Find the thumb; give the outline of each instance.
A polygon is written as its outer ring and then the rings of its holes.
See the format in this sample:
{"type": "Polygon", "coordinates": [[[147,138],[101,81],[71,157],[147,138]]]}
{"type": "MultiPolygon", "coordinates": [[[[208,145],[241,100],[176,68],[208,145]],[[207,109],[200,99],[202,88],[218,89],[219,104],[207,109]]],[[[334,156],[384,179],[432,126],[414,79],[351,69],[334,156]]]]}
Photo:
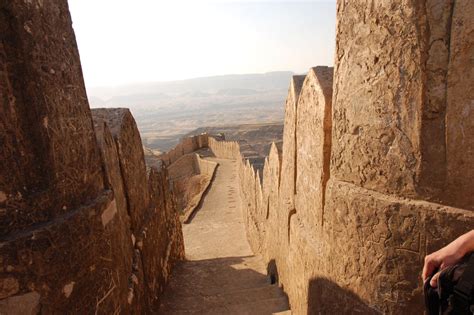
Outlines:
{"type": "Polygon", "coordinates": [[[430,282],[430,286],[434,288],[437,288],[438,284],[438,280],[439,278],[440,272],[438,272],[431,278],[430,282]]]}

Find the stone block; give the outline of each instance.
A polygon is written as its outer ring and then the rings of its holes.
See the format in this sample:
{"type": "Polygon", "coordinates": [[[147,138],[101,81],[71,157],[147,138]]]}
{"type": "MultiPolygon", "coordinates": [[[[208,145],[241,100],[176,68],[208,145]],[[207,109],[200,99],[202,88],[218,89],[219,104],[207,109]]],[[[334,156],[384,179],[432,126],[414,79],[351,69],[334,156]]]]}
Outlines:
{"type": "Polygon", "coordinates": [[[294,196],[296,193],[296,125],[298,106],[298,100],[305,76],[300,75],[298,76],[293,76],[291,81],[285,106],[285,113],[283,137],[282,158],[282,162],[281,177],[285,179],[281,181],[279,190],[283,205],[289,211],[294,208],[294,196]]]}
{"type": "Polygon", "coordinates": [[[333,67],[315,67],[310,70],[304,81],[298,101],[298,109],[296,126],[296,145],[297,149],[296,156],[296,210],[301,218],[307,221],[307,225],[315,229],[320,228],[322,224],[323,209],[325,194],[325,186],[329,176],[331,145],[331,124],[333,67]]]}
{"type": "MultiPolygon", "coordinates": [[[[328,185],[322,238],[327,245],[324,250],[323,270],[336,285],[352,292],[368,305],[382,313],[422,313],[424,308],[422,293],[421,266],[425,255],[445,245],[460,235],[474,228],[474,215],[470,211],[449,207],[434,203],[412,200],[390,196],[362,188],[352,184],[331,179],[328,185]]],[[[333,304],[336,311],[339,301],[335,299],[333,301],[325,300],[323,304],[333,304]]]]}
{"type": "Polygon", "coordinates": [[[473,59],[474,53],[474,39],[472,35],[474,31],[474,3],[470,1],[456,1],[452,18],[451,27],[447,89],[446,132],[446,140],[447,146],[446,153],[448,188],[444,196],[450,204],[474,210],[474,187],[473,183],[474,173],[474,124],[474,63],[473,59]]]}
{"type": "Polygon", "coordinates": [[[144,215],[148,207],[149,197],[148,195],[146,169],[142,144],[139,132],[133,117],[128,109],[114,108],[116,109],[109,108],[107,109],[93,109],[92,114],[97,124],[102,121],[106,123],[115,141],[117,149],[124,190],[127,202],[129,217],[130,215],[132,231],[137,234],[143,223],[144,215]]]}
{"type": "Polygon", "coordinates": [[[357,2],[338,2],[336,60],[333,108],[333,149],[330,173],[337,178],[380,192],[409,197],[438,200],[445,181],[445,161],[444,120],[446,104],[442,96],[446,88],[445,68],[447,64],[445,42],[449,36],[446,32],[446,18],[452,10],[451,1],[433,1],[411,3],[377,2],[370,6],[357,2]],[[440,48],[429,50],[435,40],[439,40],[440,48]]]}
{"type": "Polygon", "coordinates": [[[103,190],[100,156],[97,146],[85,90],[77,47],[66,0],[50,2],[4,1],[0,4],[0,38],[0,142],[2,146],[0,153],[0,208],[5,209],[0,212],[0,237],[27,229],[37,224],[41,224],[72,211],[85,202],[94,200],[103,190]]]}
{"type": "Polygon", "coordinates": [[[121,307],[127,292],[130,269],[120,268],[121,264],[128,264],[124,255],[121,242],[126,239],[117,226],[115,221],[111,221],[105,228],[102,222],[102,214],[114,201],[112,191],[106,191],[97,199],[43,225],[8,237],[0,242],[0,255],[2,259],[0,279],[15,279],[19,289],[10,290],[6,300],[0,301],[0,305],[8,305],[14,300],[21,301],[24,296],[33,292],[40,296],[41,311],[47,313],[112,313],[121,307]]]}

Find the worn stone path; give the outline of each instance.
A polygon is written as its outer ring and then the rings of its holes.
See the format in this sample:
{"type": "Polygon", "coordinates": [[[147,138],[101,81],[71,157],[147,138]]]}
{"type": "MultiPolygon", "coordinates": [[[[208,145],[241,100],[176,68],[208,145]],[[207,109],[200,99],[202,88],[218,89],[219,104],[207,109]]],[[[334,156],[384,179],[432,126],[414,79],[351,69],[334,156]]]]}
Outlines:
{"type": "Polygon", "coordinates": [[[251,250],[246,238],[241,207],[237,168],[237,162],[223,159],[208,158],[219,163],[213,183],[200,208],[190,223],[183,225],[187,260],[177,265],[173,272],[170,282],[165,291],[160,310],[162,314],[272,314],[289,310],[287,297],[277,285],[271,285],[269,279],[266,275],[266,267],[260,257],[254,255],[251,250]]]}

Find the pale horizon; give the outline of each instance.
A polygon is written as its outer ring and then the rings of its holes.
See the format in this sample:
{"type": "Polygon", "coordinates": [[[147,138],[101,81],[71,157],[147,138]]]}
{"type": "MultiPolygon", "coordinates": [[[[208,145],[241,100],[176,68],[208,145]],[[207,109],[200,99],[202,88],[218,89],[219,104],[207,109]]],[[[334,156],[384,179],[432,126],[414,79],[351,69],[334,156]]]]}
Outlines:
{"type": "Polygon", "coordinates": [[[164,1],[142,0],[133,2],[126,0],[69,0],[70,8],[79,49],[86,87],[90,89],[184,80],[203,77],[289,71],[296,73],[305,73],[312,67],[318,65],[333,65],[335,42],[335,0],[295,2],[275,1],[223,1],[219,2],[199,1],[164,1]]]}

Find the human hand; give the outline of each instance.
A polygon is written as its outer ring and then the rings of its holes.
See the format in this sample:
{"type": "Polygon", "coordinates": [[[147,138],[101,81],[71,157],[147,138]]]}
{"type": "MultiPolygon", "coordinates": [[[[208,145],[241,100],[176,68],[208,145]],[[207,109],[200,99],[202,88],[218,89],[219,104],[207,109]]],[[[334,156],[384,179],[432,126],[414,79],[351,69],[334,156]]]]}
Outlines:
{"type": "Polygon", "coordinates": [[[431,278],[430,286],[436,288],[437,286],[440,271],[459,262],[467,252],[472,251],[474,246],[474,230],[461,236],[446,246],[437,251],[430,254],[425,257],[422,276],[424,283],[436,270],[440,270],[431,278]]]}

